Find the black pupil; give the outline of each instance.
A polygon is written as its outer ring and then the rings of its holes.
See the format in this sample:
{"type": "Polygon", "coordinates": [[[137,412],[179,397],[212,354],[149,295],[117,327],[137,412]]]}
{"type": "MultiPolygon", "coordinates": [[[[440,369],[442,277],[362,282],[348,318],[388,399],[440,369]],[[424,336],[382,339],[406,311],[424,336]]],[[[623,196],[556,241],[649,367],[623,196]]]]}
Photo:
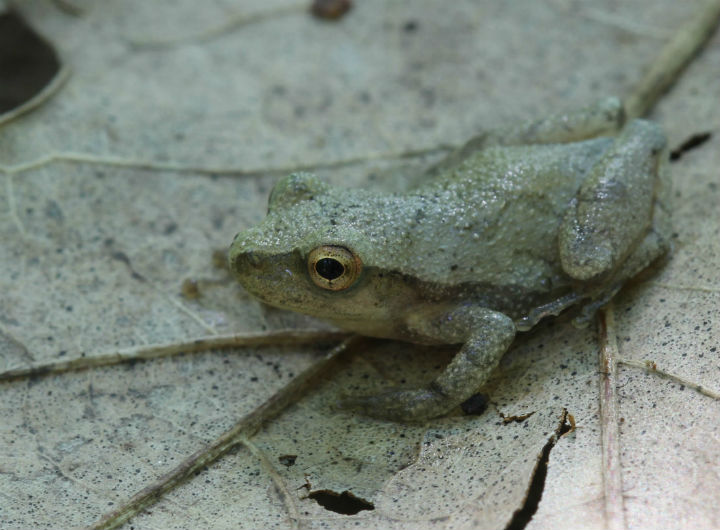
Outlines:
{"type": "Polygon", "coordinates": [[[338,260],[331,258],[322,258],[316,262],[315,267],[316,272],[322,277],[327,280],[333,280],[341,276],[345,271],[344,267],[338,260]]]}

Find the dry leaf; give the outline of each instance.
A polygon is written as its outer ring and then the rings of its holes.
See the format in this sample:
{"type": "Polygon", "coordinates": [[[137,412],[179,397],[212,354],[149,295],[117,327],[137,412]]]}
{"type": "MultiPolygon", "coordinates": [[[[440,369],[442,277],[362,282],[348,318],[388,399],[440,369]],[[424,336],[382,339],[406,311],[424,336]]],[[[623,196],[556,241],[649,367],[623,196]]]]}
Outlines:
{"type": "MultiPolygon", "coordinates": [[[[64,88],[40,108],[0,127],[0,366],[1,370],[210,335],[319,326],[306,318],[261,307],[212,262],[212,251],[227,246],[236,232],[262,219],[271,183],[289,167],[312,168],[335,183],[401,189],[452,146],[493,125],[584,104],[610,94],[626,95],[667,37],[702,3],[660,1],[629,4],[548,2],[360,2],[336,24],[322,24],[307,14],[306,5],[288,2],[78,2],[75,16],[49,2],[27,0],[17,5],[24,18],[58,48],[74,72],[64,88]],[[196,281],[198,296],[183,297],[184,281],[196,281]]],[[[332,409],[338,396],[428,380],[453,353],[397,343],[369,341],[311,393],[228,454],[130,521],[125,528],[505,528],[530,495],[542,493],[535,515],[516,518],[513,528],[601,528],[618,522],[637,528],[681,527],[717,528],[720,490],[720,401],[693,388],[693,384],[719,393],[718,173],[720,165],[720,39],[717,35],[651,116],[665,127],[674,148],[696,133],[712,132],[710,139],[673,163],[676,195],[674,253],[658,274],[625,290],[616,301],[610,334],[617,346],[620,491],[608,504],[599,408],[603,375],[599,373],[600,337],[595,329],[577,331],[563,316],[520,338],[489,385],[490,406],[481,416],[453,416],[418,426],[379,422],[332,409]],[[661,377],[658,371],[677,374],[689,384],[661,377]],[[567,434],[570,413],[577,429],[567,434]]],[[[0,529],[89,526],[215,438],[310,366],[323,347],[263,347],[201,353],[0,383],[0,529]]]]}

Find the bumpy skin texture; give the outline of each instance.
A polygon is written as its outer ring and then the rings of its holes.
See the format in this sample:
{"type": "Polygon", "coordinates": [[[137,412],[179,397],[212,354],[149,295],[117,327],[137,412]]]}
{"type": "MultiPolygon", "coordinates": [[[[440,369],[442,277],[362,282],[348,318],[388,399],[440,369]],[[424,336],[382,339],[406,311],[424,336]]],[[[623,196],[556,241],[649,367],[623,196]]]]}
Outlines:
{"type": "Polygon", "coordinates": [[[443,373],[426,388],[351,399],[345,403],[371,415],[400,420],[419,420],[443,414],[469,397],[484,384],[518,331],[528,330],[546,315],[558,313],[572,304],[583,304],[579,322],[585,322],[630,278],[668,250],[669,223],[665,139],[657,125],[636,119],[622,128],[623,112],[618,100],[609,99],[585,109],[491,132],[473,140],[430,171],[427,182],[406,194],[384,194],[366,190],[333,188],[309,174],[294,174],[280,181],[271,192],[268,216],[261,224],[238,234],[230,247],[229,264],[245,288],[266,303],[323,318],[342,328],[362,334],[428,344],[462,344],[460,351],[443,373]],[[312,251],[323,245],[342,247],[363,265],[350,287],[335,291],[318,286],[312,279],[307,262],[312,251]]]}

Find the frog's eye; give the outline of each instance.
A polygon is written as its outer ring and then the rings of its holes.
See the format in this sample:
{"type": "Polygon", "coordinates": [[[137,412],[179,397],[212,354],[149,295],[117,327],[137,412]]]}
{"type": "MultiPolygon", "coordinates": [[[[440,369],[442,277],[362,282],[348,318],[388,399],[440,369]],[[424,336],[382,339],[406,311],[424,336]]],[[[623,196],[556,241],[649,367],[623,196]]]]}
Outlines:
{"type": "Polygon", "coordinates": [[[323,245],[312,250],[308,257],[308,268],[310,276],[315,284],[327,290],[338,291],[350,287],[358,278],[362,268],[362,262],[358,256],[345,247],[330,245],[323,245]]]}

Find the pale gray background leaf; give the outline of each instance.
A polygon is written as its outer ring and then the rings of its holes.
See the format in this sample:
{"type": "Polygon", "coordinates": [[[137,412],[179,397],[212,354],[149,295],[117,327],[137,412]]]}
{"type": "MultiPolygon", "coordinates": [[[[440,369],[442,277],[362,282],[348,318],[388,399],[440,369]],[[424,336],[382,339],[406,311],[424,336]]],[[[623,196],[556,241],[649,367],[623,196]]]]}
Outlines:
{"type": "MultiPolygon", "coordinates": [[[[262,307],[211,262],[212,250],[226,247],[236,232],[262,219],[270,186],[285,167],[310,167],[337,184],[402,188],[443,153],[442,146],[459,144],[485,128],[587,103],[609,94],[626,95],[659,48],[701,2],[523,1],[361,1],[338,23],[317,21],[295,1],[144,2],[140,1],[71,2],[81,13],[74,16],[53,2],[27,0],[15,8],[57,48],[72,74],[64,88],[38,109],[0,128],[0,368],[6,369],[221,333],[319,326],[308,319],[262,307]],[[180,287],[186,278],[199,281],[200,298],[183,298],[180,287]],[[327,164],[355,160],[334,169],[327,164]]],[[[127,524],[126,528],[504,528],[523,503],[543,448],[550,448],[544,494],[529,528],[602,528],[606,525],[599,423],[598,333],[593,329],[576,331],[563,316],[520,339],[488,387],[491,403],[483,416],[451,416],[420,427],[375,421],[331,409],[338,396],[427,380],[453,353],[388,342],[370,342],[321,386],[240,447],[127,524]],[[376,507],[351,516],[328,511],[307,496],[310,490],[350,491],[376,507]],[[557,439],[566,411],[573,415],[578,429],[557,439]]],[[[213,439],[312,363],[319,348],[275,348],[215,352],[0,383],[0,529],[88,526],[213,439]]],[[[625,290],[614,304],[620,358],[645,361],[716,392],[720,391],[718,274],[720,130],[720,39],[717,35],[651,115],[664,126],[673,148],[695,133],[713,132],[711,140],[672,164],[676,197],[674,254],[657,274],[625,290]]],[[[639,368],[621,366],[619,392],[624,514],[629,528],[720,528],[720,402],[639,368]]]]}

